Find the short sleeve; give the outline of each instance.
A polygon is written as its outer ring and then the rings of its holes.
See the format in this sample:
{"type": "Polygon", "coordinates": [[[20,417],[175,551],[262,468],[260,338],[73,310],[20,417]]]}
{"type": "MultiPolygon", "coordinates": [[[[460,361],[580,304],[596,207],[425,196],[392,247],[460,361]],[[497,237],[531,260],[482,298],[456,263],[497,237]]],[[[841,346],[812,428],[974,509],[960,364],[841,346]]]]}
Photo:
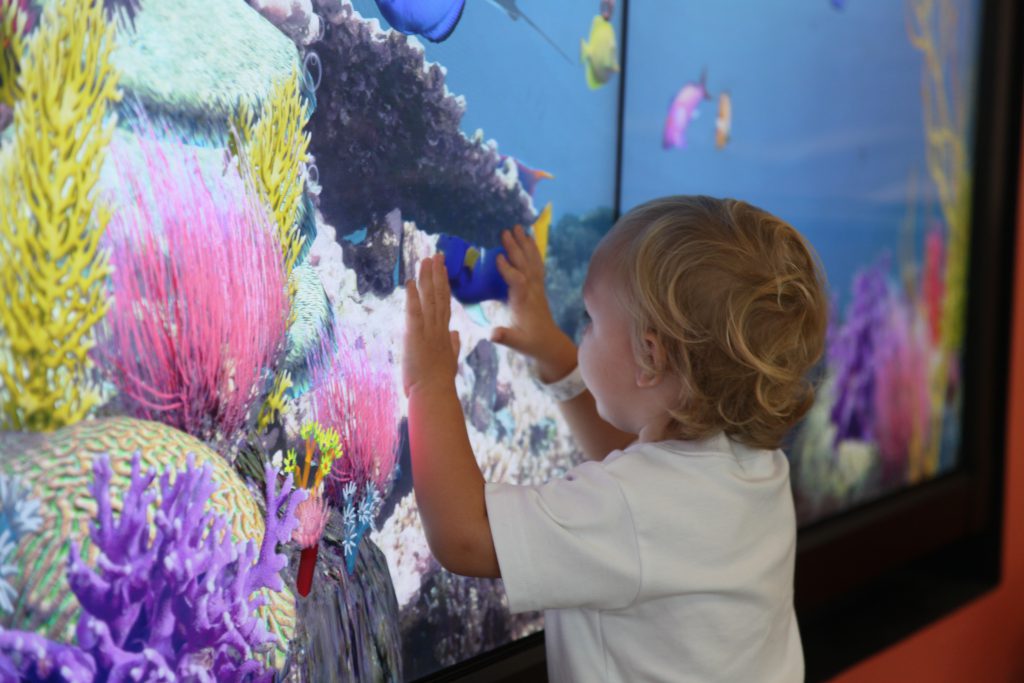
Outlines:
{"type": "Polygon", "coordinates": [[[485,487],[485,500],[496,554],[512,612],[566,608],[618,609],[630,605],[640,591],[640,559],[632,515],[619,483],[599,462],[586,462],[573,469],[563,478],[536,487],[489,483],[485,487]]]}

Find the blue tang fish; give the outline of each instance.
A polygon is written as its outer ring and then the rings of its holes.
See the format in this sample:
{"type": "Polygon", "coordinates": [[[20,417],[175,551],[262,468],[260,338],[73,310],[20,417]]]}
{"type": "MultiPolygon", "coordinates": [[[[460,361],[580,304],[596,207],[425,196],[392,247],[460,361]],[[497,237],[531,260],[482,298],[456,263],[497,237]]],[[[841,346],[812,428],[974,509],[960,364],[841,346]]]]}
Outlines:
{"type": "Polygon", "coordinates": [[[461,18],[466,0],[375,0],[378,8],[391,27],[403,33],[420,35],[433,42],[442,42],[451,35],[461,18]]]}
{"type": "MultiPolygon", "coordinates": [[[[438,238],[437,249],[444,254],[452,296],[464,305],[476,304],[490,300],[508,301],[508,286],[497,266],[498,255],[505,254],[504,247],[482,248],[457,236],[441,233],[438,238]]],[[[545,261],[552,214],[552,206],[549,202],[530,228],[542,257],[545,261]]]]}

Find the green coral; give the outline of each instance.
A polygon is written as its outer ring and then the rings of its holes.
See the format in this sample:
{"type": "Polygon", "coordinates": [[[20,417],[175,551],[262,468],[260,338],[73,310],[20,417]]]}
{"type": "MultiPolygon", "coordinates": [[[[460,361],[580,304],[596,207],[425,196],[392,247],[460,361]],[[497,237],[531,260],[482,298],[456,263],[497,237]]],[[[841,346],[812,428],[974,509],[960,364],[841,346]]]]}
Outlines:
{"type": "Polygon", "coordinates": [[[14,136],[0,160],[0,364],[0,427],[38,431],[52,430],[81,420],[99,401],[98,389],[92,380],[88,351],[94,344],[93,329],[108,310],[105,282],[110,271],[107,255],[98,245],[109,219],[109,209],[97,200],[96,187],[115,122],[106,119],[109,104],[119,99],[118,76],[110,62],[114,32],[105,17],[102,0],[50,2],[44,10],[40,27],[28,41],[17,82],[20,98],[14,109],[14,136]]]}
{"type": "Polygon", "coordinates": [[[19,97],[17,86],[18,65],[22,56],[24,48],[24,35],[27,18],[26,14],[19,9],[18,0],[0,0],[0,103],[12,108],[19,97]]]}

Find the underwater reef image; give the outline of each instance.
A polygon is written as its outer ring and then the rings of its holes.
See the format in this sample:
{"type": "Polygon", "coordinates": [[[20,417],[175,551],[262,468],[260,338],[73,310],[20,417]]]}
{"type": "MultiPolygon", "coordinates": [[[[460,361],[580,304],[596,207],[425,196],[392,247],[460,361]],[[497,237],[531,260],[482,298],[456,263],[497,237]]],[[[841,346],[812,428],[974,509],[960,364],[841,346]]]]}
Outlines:
{"type": "Polygon", "coordinates": [[[972,186],[970,137],[980,3],[973,0],[908,0],[869,7],[861,3],[790,3],[782,14],[742,13],[691,3],[671,9],[637,5],[630,7],[630,69],[625,96],[621,203],[624,210],[659,195],[683,192],[738,197],[779,215],[803,233],[820,256],[832,300],[826,353],[814,374],[818,385],[815,404],[786,442],[799,523],[809,524],[950,471],[956,467],[962,417],[966,271],[972,186]],[[770,45],[755,38],[772,21],[815,27],[811,30],[784,29],[785,40],[770,45]],[[868,35],[885,47],[854,65],[845,58],[868,35]],[[736,38],[724,41],[717,30],[725,21],[736,38]],[[784,101],[786,114],[771,113],[784,101]],[[884,82],[868,81],[884,72],[884,82]],[[685,43],[686,50],[664,46],[685,43]]]}
{"type": "Polygon", "coordinates": [[[790,3],[778,11],[786,27],[766,35],[766,9],[743,15],[711,2],[662,9],[605,0],[571,3],[511,0],[0,0],[0,681],[406,681],[430,676],[544,628],[541,613],[510,615],[502,581],[452,576],[430,555],[413,492],[401,372],[406,282],[423,259],[443,251],[453,278],[452,326],[462,338],[456,385],[474,452],[486,481],[537,485],[563,475],[583,458],[555,402],[533,382],[526,358],[490,341],[492,328],[509,324],[505,285],[494,267],[502,230],[523,225],[542,247],[550,307],[560,327],[578,342],[584,323],[581,290],[593,249],[621,212],[658,194],[699,193],[747,198],[794,223],[820,252],[835,302],[817,402],[788,442],[798,514],[805,524],[955,468],[959,435],[969,233],[972,42],[977,16],[976,1],[914,0],[896,4],[790,3]],[[838,81],[843,48],[881,32],[892,79],[838,81]],[[622,30],[629,12],[629,78],[622,30]]]}
{"type": "MultiPolygon", "coordinates": [[[[508,321],[493,266],[501,231],[523,224],[542,242],[549,257],[548,285],[567,331],[575,332],[582,309],[579,293],[591,249],[612,224],[613,150],[592,146],[584,159],[558,143],[580,132],[578,115],[591,115],[595,138],[614,129],[614,89],[591,93],[572,53],[594,8],[555,14],[512,1],[479,10],[464,3],[353,2],[335,0],[0,0],[3,39],[0,66],[0,380],[0,681],[403,681],[430,674],[542,628],[540,614],[510,616],[502,583],[452,576],[429,555],[413,496],[400,372],[405,279],[422,259],[462,244],[466,295],[453,313],[467,350],[457,383],[481,466],[493,480],[537,484],[562,474],[581,458],[553,402],[534,385],[523,359],[488,341],[492,327],[508,321]],[[473,102],[492,102],[472,79],[472,60],[429,54],[424,44],[472,53],[481,21],[518,49],[559,65],[543,110],[553,112],[546,129],[528,121],[543,111],[523,100],[499,118],[469,119],[473,102]],[[586,108],[567,112],[557,101],[562,78],[586,108]],[[501,143],[482,132],[493,125],[502,132],[501,143]],[[457,72],[469,95],[449,81],[457,72]]],[[[605,85],[617,71],[613,7],[587,57],[605,85]]]]}

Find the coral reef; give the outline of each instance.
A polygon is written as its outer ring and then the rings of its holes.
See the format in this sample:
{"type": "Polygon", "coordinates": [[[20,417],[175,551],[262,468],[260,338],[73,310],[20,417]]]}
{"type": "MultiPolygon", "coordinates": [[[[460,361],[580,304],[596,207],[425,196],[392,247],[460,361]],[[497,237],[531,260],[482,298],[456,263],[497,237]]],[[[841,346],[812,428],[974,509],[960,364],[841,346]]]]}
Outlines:
{"type": "MultiPolygon", "coordinates": [[[[252,540],[232,544],[225,517],[205,508],[216,487],[209,464],[196,468],[194,454],[188,454],[186,469],[176,474],[173,483],[167,470],[159,479],[159,492],[148,490],[157,472],[141,473],[139,452],[132,459],[130,482],[119,517],[114,517],[110,487],[114,475],[107,455],[98,456],[93,466],[94,480],[90,490],[98,506],[95,522],[90,525],[90,538],[100,554],[97,571],[83,562],[77,542],[71,541],[68,583],[82,605],[74,646],[86,661],[67,659],[60,668],[62,677],[71,680],[132,680],[274,681],[274,672],[253,656],[275,640],[254,613],[266,598],[249,596],[261,589],[282,590],[280,574],[288,559],[276,551],[277,544],[287,541],[295,524],[294,511],[299,498],[290,494],[290,479],[278,491],[275,471],[265,472],[267,524],[258,552],[252,540]],[[148,515],[153,514],[155,528],[151,537],[148,515]],[[155,513],[150,509],[159,497],[155,513]]],[[[51,667],[49,653],[17,638],[35,635],[6,632],[0,650],[5,669],[39,675],[51,667]]]]}
{"type": "Polygon", "coordinates": [[[882,259],[879,263],[858,272],[854,277],[852,296],[842,324],[830,341],[827,353],[829,364],[836,372],[835,402],[831,410],[831,419],[836,424],[835,445],[846,439],[869,441],[874,440],[874,423],[877,410],[875,404],[876,356],[883,341],[880,336],[888,323],[890,303],[889,287],[886,279],[887,259],[882,259]]]}
{"type": "Polygon", "coordinates": [[[135,17],[140,10],[141,6],[141,0],[104,0],[104,6],[109,16],[111,21],[115,21],[122,20],[133,25],[135,17]]]}
{"type": "Polygon", "coordinates": [[[466,357],[466,362],[473,371],[474,375],[474,380],[470,403],[470,409],[467,413],[467,418],[479,431],[486,431],[490,425],[493,415],[497,398],[497,378],[498,360],[495,345],[488,340],[481,340],[466,357]]]}
{"type": "Polygon", "coordinates": [[[308,390],[310,382],[310,363],[314,362],[323,338],[331,336],[334,323],[334,315],[322,284],[315,271],[309,263],[299,263],[291,273],[290,283],[295,285],[295,294],[292,304],[292,321],[288,329],[284,367],[291,375],[292,385],[288,393],[288,397],[296,397],[308,390]]]}
{"type": "MultiPolygon", "coordinates": [[[[340,514],[332,508],[326,530],[321,541],[315,579],[309,596],[298,601],[299,622],[290,649],[291,659],[282,672],[285,676],[297,675],[300,681],[349,681],[353,683],[399,682],[407,679],[403,676],[398,608],[385,557],[371,541],[359,544],[353,571],[348,570],[343,547],[344,525],[340,514]]],[[[300,553],[293,553],[287,573],[296,575],[300,553]]]]}
{"type": "Polygon", "coordinates": [[[601,209],[581,216],[567,214],[560,219],[551,234],[545,266],[545,285],[553,315],[563,331],[578,343],[583,327],[583,313],[582,290],[591,256],[596,245],[614,223],[611,209],[601,209]]]}
{"type": "Polygon", "coordinates": [[[278,420],[285,407],[285,394],[294,386],[289,371],[285,370],[275,375],[273,384],[263,404],[257,417],[257,429],[262,432],[268,430],[272,424],[278,420]]]}
{"type": "Polygon", "coordinates": [[[396,269],[400,256],[400,244],[403,224],[398,211],[391,211],[381,222],[376,221],[367,227],[364,239],[358,242],[346,244],[343,254],[344,265],[356,273],[359,294],[364,295],[369,291],[380,297],[387,297],[396,287],[396,269]]]}
{"type": "Polygon", "coordinates": [[[912,472],[912,480],[938,473],[943,445],[941,435],[947,431],[943,424],[950,378],[959,372],[958,365],[966,323],[966,295],[971,213],[972,181],[970,168],[968,132],[970,128],[968,114],[973,95],[969,75],[963,72],[967,65],[957,54],[958,37],[952,27],[957,26],[956,5],[950,0],[908,0],[907,31],[910,44],[922,53],[922,103],[926,160],[928,171],[939,197],[939,208],[947,230],[944,259],[944,293],[940,326],[940,356],[931,373],[930,392],[932,425],[921,468],[912,472]]]}
{"type": "Polygon", "coordinates": [[[317,93],[318,105],[311,121],[312,145],[324,187],[320,197],[320,210],[343,236],[377,221],[395,208],[428,233],[446,232],[497,246],[500,230],[519,224],[529,224],[534,214],[531,200],[518,183],[507,183],[494,171],[501,163],[495,142],[483,143],[482,136],[469,138],[459,130],[466,103],[447,92],[443,67],[426,63],[421,43],[396,31],[381,31],[377,22],[364,20],[347,2],[334,15],[317,50],[326,76],[317,93]]]}
{"type": "Polygon", "coordinates": [[[829,417],[834,400],[835,378],[830,376],[824,379],[818,389],[814,404],[802,421],[792,448],[787,450],[791,455],[791,476],[798,523],[804,525],[845,509],[879,495],[881,480],[881,460],[876,448],[870,442],[847,440],[835,445],[836,426],[829,417]]]}
{"type": "MultiPolygon", "coordinates": [[[[529,377],[525,359],[504,347],[492,346],[495,355],[493,404],[495,413],[483,432],[469,421],[468,430],[471,444],[486,480],[534,485],[562,475],[583,457],[561,417],[556,403],[539,389],[529,377]],[[546,425],[541,435],[534,434],[533,425],[546,425]]],[[[417,600],[422,582],[434,571],[412,492],[407,449],[401,442],[405,403],[401,401],[392,428],[399,442],[396,452],[405,455],[390,497],[385,492],[375,523],[365,532],[386,558],[399,608],[403,610],[405,627],[423,623],[427,610],[448,610],[444,619],[465,624],[480,624],[485,606],[498,604],[494,599],[460,604],[454,600],[438,602],[436,608],[417,600]]],[[[337,320],[344,321],[344,329],[356,331],[368,349],[395,360],[389,364],[392,387],[400,387],[400,360],[404,320],[394,312],[403,310],[405,293],[400,286],[382,298],[369,291],[360,294],[355,273],[345,267],[343,253],[353,246],[348,240],[335,240],[333,226],[320,220],[308,262],[322,281],[337,320]]],[[[492,301],[475,307],[490,323],[483,324],[460,304],[452,302],[452,328],[459,332],[466,355],[489,338],[492,325],[509,325],[508,308],[492,301]]],[[[403,220],[399,272],[413,273],[417,262],[435,252],[436,238],[418,229],[415,223],[403,220]]],[[[468,419],[471,413],[477,374],[468,362],[460,362],[455,386],[468,419]]],[[[304,419],[313,419],[313,390],[300,397],[285,416],[285,432],[297,433],[304,419]]],[[[427,674],[440,666],[432,652],[408,655],[405,676],[413,678],[427,674]]],[[[404,650],[415,650],[424,630],[403,630],[404,650]]],[[[468,636],[461,641],[450,643],[451,653],[464,647],[463,656],[473,656],[474,639],[468,636]]],[[[477,396],[487,401],[490,380],[484,380],[477,396]]],[[[508,614],[492,610],[487,618],[509,620],[508,614]]],[[[560,234],[553,232],[549,253],[557,249],[560,234]]],[[[357,500],[349,517],[358,523],[359,504],[357,500]]],[[[344,504],[338,522],[344,541],[344,504]]],[[[359,575],[358,555],[366,544],[359,543],[354,577],[359,575]]],[[[480,590],[500,590],[500,583],[480,590]]]]}
{"type": "MultiPolygon", "coordinates": [[[[0,471],[20,478],[40,502],[41,526],[36,532],[22,540],[13,557],[18,570],[11,583],[19,597],[12,614],[0,614],[0,627],[35,632],[48,639],[72,643],[81,607],[69,588],[66,573],[71,540],[81,544],[84,563],[98,567],[99,550],[87,537],[87,521],[97,513],[97,503],[87,492],[94,456],[109,452],[114,476],[110,484],[110,499],[114,513],[124,509],[124,493],[129,489],[131,454],[141,451],[141,468],[184,470],[188,453],[193,453],[197,466],[209,465],[216,487],[209,499],[210,511],[224,516],[232,543],[264,537],[264,519],[260,509],[263,496],[250,491],[222,457],[191,436],[161,424],[122,417],[85,421],[53,433],[0,433],[0,471]]],[[[292,638],[295,625],[294,596],[290,593],[264,589],[259,592],[268,602],[257,610],[262,621],[279,642],[271,658],[279,663],[285,659],[284,645],[292,638]]]]}
{"type": "MultiPolygon", "coordinates": [[[[305,165],[308,160],[309,135],[303,130],[308,118],[307,109],[300,95],[299,71],[295,70],[288,78],[275,84],[268,98],[264,100],[258,120],[254,120],[252,108],[242,99],[235,119],[235,128],[238,138],[232,146],[238,156],[243,175],[256,190],[261,200],[269,209],[273,217],[288,282],[289,318],[288,356],[301,351],[293,342],[295,335],[291,332],[299,318],[296,303],[300,284],[295,275],[295,267],[306,241],[298,228],[301,220],[308,212],[308,202],[304,203],[305,165]]],[[[269,402],[280,396],[285,382],[292,385],[291,372],[286,368],[279,368],[274,381],[274,387],[261,408],[258,422],[262,430],[266,428],[278,410],[269,402]]],[[[308,337],[309,315],[304,315],[301,324],[308,337]]]]}
{"type": "Polygon", "coordinates": [[[120,391],[119,400],[125,411],[136,417],[164,422],[230,452],[240,431],[250,425],[251,413],[267,383],[266,372],[282,354],[288,308],[280,249],[265,211],[248,196],[242,180],[230,166],[223,175],[205,177],[193,150],[175,142],[160,143],[150,137],[151,131],[141,131],[134,141],[111,147],[121,181],[117,208],[104,239],[116,267],[112,279],[115,302],[101,328],[101,342],[94,356],[120,391]]]}
{"type": "Polygon", "coordinates": [[[11,600],[17,598],[17,593],[7,578],[14,576],[17,568],[12,562],[12,556],[21,538],[38,530],[43,521],[39,513],[39,501],[30,497],[29,489],[24,487],[20,478],[0,473],[0,611],[10,612],[14,609],[11,600]]]}
{"type": "Polygon", "coordinates": [[[95,190],[114,123],[106,118],[108,106],[119,98],[118,75],[110,63],[114,31],[105,18],[99,0],[48,3],[39,28],[28,40],[18,79],[20,98],[14,110],[14,138],[0,156],[0,348],[0,427],[49,431],[81,420],[100,401],[87,352],[93,344],[94,327],[107,311],[105,280],[110,273],[107,256],[98,245],[110,215],[106,206],[99,201],[95,190]]]}
{"type": "Polygon", "coordinates": [[[311,0],[248,0],[249,4],[265,18],[280,29],[287,36],[301,46],[305,46],[317,41],[322,37],[324,29],[322,21],[318,14],[314,13],[311,0]]]}
{"type": "Polygon", "coordinates": [[[422,674],[455,664],[541,629],[544,620],[540,613],[509,614],[506,594],[500,579],[476,579],[455,575],[443,569],[431,558],[432,564],[414,602],[406,606],[401,613],[402,630],[406,637],[406,646],[403,650],[405,671],[422,674]]]}
{"type": "Polygon", "coordinates": [[[299,525],[292,538],[302,550],[297,587],[300,596],[309,595],[320,539],[326,526],[328,511],[323,495],[322,482],[331,471],[334,461],[343,456],[338,433],[330,428],[325,429],[315,422],[308,422],[303,425],[300,435],[305,442],[303,455],[300,464],[295,449],[289,449],[284,461],[284,471],[293,475],[299,488],[309,492],[308,498],[301,503],[298,511],[299,525]]]}
{"type": "Polygon", "coordinates": [[[925,239],[925,253],[924,262],[921,278],[921,296],[927,321],[930,342],[934,345],[938,345],[941,340],[943,302],[945,298],[945,283],[943,279],[943,275],[945,256],[945,248],[941,225],[929,231],[925,239]]]}
{"type": "Polygon", "coordinates": [[[261,200],[270,210],[283,256],[286,274],[291,275],[303,244],[296,226],[303,189],[303,165],[307,159],[309,135],[303,131],[308,116],[299,94],[299,73],[295,69],[288,78],[275,83],[269,96],[263,101],[260,116],[255,121],[252,108],[242,99],[235,121],[242,143],[234,147],[240,156],[243,175],[252,179],[261,200]]]}
{"type": "Polygon", "coordinates": [[[919,471],[922,448],[929,436],[928,432],[930,419],[929,380],[931,352],[925,320],[918,318],[914,309],[906,302],[892,297],[888,312],[888,318],[880,332],[875,364],[874,397],[875,418],[873,431],[881,461],[883,485],[903,484],[914,471],[919,471]],[[914,470],[908,473],[908,461],[914,470]]]}
{"type": "Polygon", "coordinates": [[[338,325],[330,337],[325,337],[319,359],[313,369],[312,387],[307,396],[311,414],[317,423],[337,432],[344,457],[336,459],[325,482],[325,496],[334,506],[343,511],[343,547],[349,570],[353,571],[359,542],[371,527],[391,487],[397,455],[399,406],[392,362],[386,353],[376,349],[364,338],[350,334],[338,325]]]}
{"type": "Polygon", "coordinates": [[[121,87],[140,102],[151,117],[170,123],[181,133],[200,132],[199,137],[215,136],[222,146],[227,139],[228,123],[241,100],[253,105],[266,99],[273,85],[287,79],[300,64],[296,46],[244,2],[209,2],[205,0],[144,0],[133,22],[119,25],[113,61],[122,73],[121,87]]]}
{"type": "MultiPolygon", "coordinates": [[[[26,0],[0,0],[0,106],[11,108],[20,97],[17,85],[19,66],[24,50],[25,35],[28,30],[29,16],[25,6],[26,0]]],[[[6,126],[0,125],[0,131],[6,126]]]]}

